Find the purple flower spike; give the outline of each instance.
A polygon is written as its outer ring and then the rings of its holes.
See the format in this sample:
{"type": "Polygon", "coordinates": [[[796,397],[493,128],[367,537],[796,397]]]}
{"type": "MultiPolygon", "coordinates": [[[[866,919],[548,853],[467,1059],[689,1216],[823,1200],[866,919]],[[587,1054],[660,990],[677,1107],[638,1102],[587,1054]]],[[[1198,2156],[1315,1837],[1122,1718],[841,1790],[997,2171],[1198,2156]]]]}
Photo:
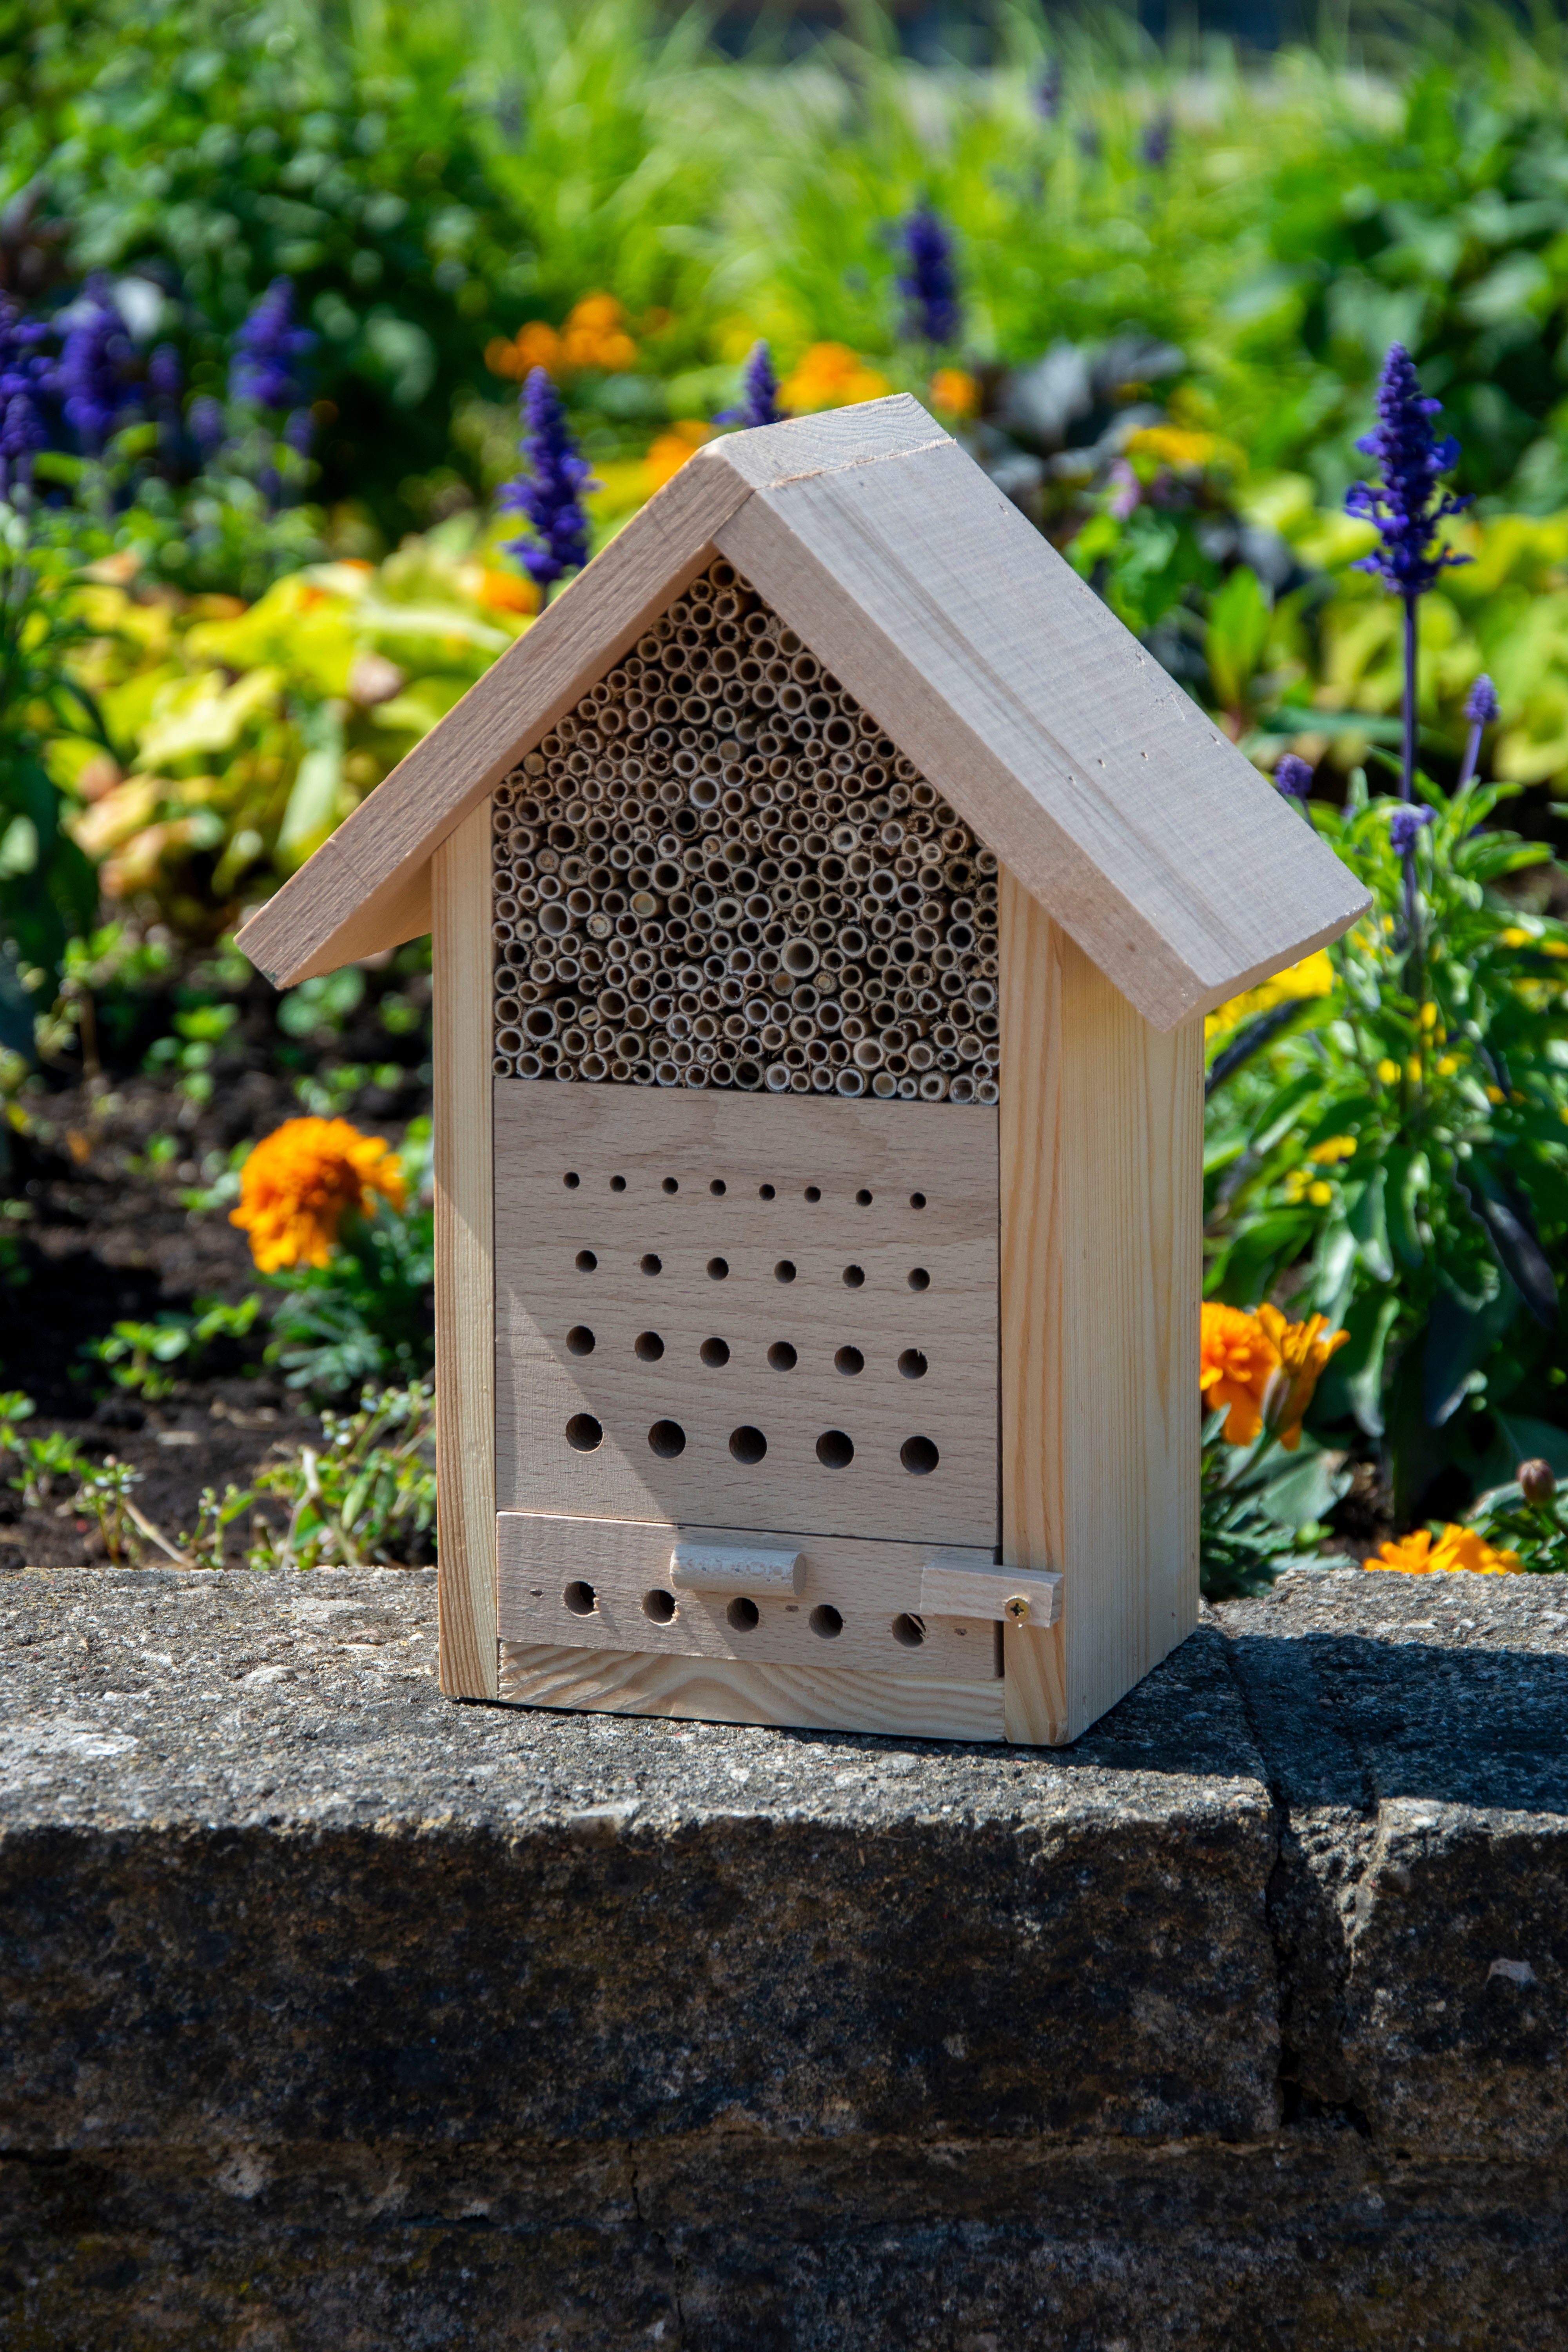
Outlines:
{"type": "Polygon", "coordinates": [[[210,395],[200,395],[192,401],[188,415],[189,427],[204,462],[210,460],[223,444],[226,434],[226,421],[222,403],[210,395]]]}
{"type": "Polygon", "coordinates": [[[17,488],[25,489],[30,482],[35,454],[47,444],[47,436],[37,406],[27,391],[17,391],[5,400],[0,413],[0,498],[9,499],[17,488]]]}
{"type": "Polygon", "coordinates": [[[112,299],[107,276],[95,272],[87,281],[82,296],[69,315],[57,380],[67,422],[73,427],[86,454],[100,455],[121,411],[132,395],[123,375],[123,365],[132,348],[119,310],[112,299]]]}
{"type": "Polygon", "coordinates": [[[1456,463],[1460,446],[1453,437],[1437,438],[1430,423],[1442,404],[1422,395],[1415,365],[1403,345],[1390,348],[1379,388],[1377,429],[1356,443],[1361,453],[1376,460],[1380,478],[1374,484],[1356,483],[1346,497],[1346,511],[1374,522],[1381,545],[1354,567],[1380,576],[1387,587],[1409,600],[1428,592],[1444,568],[1470,560],[1432,544],[1439,523],[1471,502],[1439,490],[1439,478],[1456,463]]]}
{"type": "Polygon", "coordinates": [[[1500,706],[1495,687],[1489,677],[1483,673],[1476,679],[1464,708],[1464,714],[1473,726],[1483,728],[1496,720],[1500,716],[1500,706]]]}
{"type": "Polygon", "coordinates": [[[961,317],[951,237],[943,223],[929,205],[921,205],[903,226],[900,237],[907,268],[896,283],[907,305],[906,332],[938,348],[950,345],[958,339],[961,317]]]}
{"type": "Polygon", "coordinates": [[[1053,56],[1047,63],[1035,92],[1036,110],[1042,121],[1047,123],[1054,123],[1059,116],[1063,91],[1063,76],[1060,60],[1053,56]]]}
{"type": "Polygon", "coordinates": [[[1298,755],[1287,752],[1280,757],[1273,772],[1273,781],[1277,789],[1282,796],[1305,805],[1309,798],[1314,772],[1311,763],[1298,755]]]}
{"type": "Polygon", "coordinates": [[[1390,843],[1395,854],[1406,857],[1412,853],[1420,832],[1434,821],[1434,810],[1402,803],[1394,810],[1390,824],[1390,843]]]}
{"type": "Polygon", "coordinates": [[[1173,121],[1169,111],[1162,111],[1151,120],[1143,132],[1140,146],[1141,160],[1148,168],[1163,171],[1169,163],[1173,132],[1173,121]]]}
{"type": "Polygon", "coordinates": [[[163,401],[177,400],[183,388],[183,374],[178,352],[173,345],[165,343],[155,347],[148,361],[148,381],[155,394],[163,401]]]}
{"type": "Polygon", "coordinates": [[[506,543],[541,589],[588,561],[588,521],[580,501],[585,490],[596,488],[588,464],[576,451],[555,387],[544,369],[535,368],[528,378],[521,399],[526,428],[521,448],[529,471],[501,488],[499,504],[525,517],[534,535],[506,543]]]}
{"type": "Polygon", "coordinates": [[[300,364],[317,341],[314,333],[293,323],[293,288],[288,278],[279,277],[258,301],[237,333],[228,388],[231,400],[271,411],[291,410],[300,404],[305,390],[300,364]]]}
{"type": "Polygon", "coordinates": [[[740,405],[719,414],[715,421],[721,424],[733,424],[748,429],[782,422],[784,414],[777,404],[778,386],[768,341],[760,340],[754,344],[747,359],[742,374],[742,395],[740,405]]]}
{"type": "Polygon", "coordinates": [[[53,388],[50,364],[38,350],[47,330],[26,320],[18,306],[0,295],[0,497],[7,498],[30,482],[34,455],[48,441],[38,403],[53,388]]]}

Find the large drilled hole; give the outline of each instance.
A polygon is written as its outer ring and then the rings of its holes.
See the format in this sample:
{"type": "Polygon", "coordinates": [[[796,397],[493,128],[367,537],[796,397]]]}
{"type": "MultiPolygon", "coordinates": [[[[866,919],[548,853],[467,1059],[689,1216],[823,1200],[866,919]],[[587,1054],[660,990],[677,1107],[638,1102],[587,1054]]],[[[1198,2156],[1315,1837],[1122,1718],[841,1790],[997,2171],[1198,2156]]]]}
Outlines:
{"type": "Polygon", "coordinates": [[[574,1171],[568,1171],[563,1174],[563,1181],[564,1186],[568,1189],[576,1189],[580,1183],[580,1175],[574,1171]]]}
{"type": "Polygon", "coordinates": [[[863,1371],[865,1360],[862,1351],[854,1346],[846,1345],[837,1350],[834,1359],[836,1370],[844,1375],[854,1375],[863,1371]]]}
{"type": "Polygon", "coordinates": [[[610,1189],[616,1193],[624,1192],[626,1188],[626,1181],[622,1175],[616,1174],[610,1179],[610,1189]]]}
{"type": "Polygon", "coordinates": [[[921,1266],[910,1270],[908,1278],[909,1286],[913,1290],[922,1292],[930,1287],[931,1278],[929,1272],[921,1266]]]}
{"type": "Polygon", "coordinates": [[[574,1450],[584,1452],[595,1450],[603,1442],[603,1430],[600,1423],[593,1414],[580,1412],[572,1416],[566,1424],[564,1433],[568,1443],[574,1450]]]}
{"type": "Polygon", "coordinates": [[[721,1280],[727,1278],[730,1269],[727,1261],[721,1256],[716,1256],[708,1261],[706,1271],[710,1277],[715,1280],[721,1280]]]}
{"type": "Polygon", "coordinates": [[[595,1346],[595,1334],[587,1326],[580,1325],[572,1328],[566,1335],[566,1347],[573,1355],[582,1356],[592,1353],[595,1346]]]}
{"type": "Polygon", "coordinates": [[[822,1198],[820,1188],[815,1185],[809,1185],[805,1188],[804,1197],[808,1203],[817,1203],[822,1198]]]}
{"type": "Polygon", "coordinates": [[[716,1179],[710,1181],[710,1193],[715,1196],[723,1196],[728,1189],[725,1181],[716,1179]]]}
{"type": "Polygon", "coordinates": [[[764,1182],[759,1188],[759,1195],[762,1199],[771,1201],[775,1197],[775,1188],[773,1184],[764,1182]]]}
{"type": "Polygon", "coordinates": [[[830,1604],[820,1604],[812,1610],[808,1621],[811,1631],[824,1638],[835,1638],[842,1633],[843,1620],[840,1612],[830,1604]]]}
{"type": "Polygon", "coordinates": [[[662,1260],[658,1255],[650,1253],[642,1256],[640,1260],[640,1270],[646,1276],[657,1276],[661,1272],[662,1260]]]}
{"type": "Polygon", "coordinates": [[[916,1192],[910,1196],[910,1204],[913,1209],[920,1210],[923,1209],[927,1203],[926,1197],[923,1192],[916,1192]]]}
{"type": "Polygon", "coordinates": [[[767,1439],[761,1430],[752,1425],[743,1425],[732,1431],[729,1442],[729,1447],[732,1457],[742,1464],[755,1464],[763,1458],[767,1451],[767,1439]]]}
{"type": "Polygon", "coordinates": [[[902,1350],[897,1360],[897,1367],[900,1374],[907,1379],[918,1379],[925,1376],[928,1370],[928,1360],[925,1354],[918,1349],[910,1348],[902,1350]]]}
{"type": "Polygon", "coordinates": [[[738,1597],[730,1602],[726,1612],[726,1622],[736,1632],[752,1631],[760,1621],[760,1612],[755,1602],[748,1598],[738,1597]]]}
{"type": "Polygon", "coordinates": [[[648,1433],[649,1448],[661,1459],[672,1459],[678,1457],[684,1450],[687,1442],[684,1430],[673,1420],[662,1419],[651,1425],[648,1433]]]}
{"type": "Polygon", "coordinates": [[[789,1370],[795,1369],[798,1361],[797,1349],[790,1343],[784,1340],[772,1344],[767,1352],[767,1360],[769,1366],[776,1370],[789,1370]]]}
{"type": "Polygon", "coordinates": [[[574,1263],[576,1270],[581,1273],[588,1273],[595,1270],[598,1263],[596,1255],[593,1251],[584,1249],[576,1254],[574,1263]]]}
{"type": "Polygon", "coordinates": [[[906,1612],[899,1614],[892,1622],[891,1630],[894,1640],[905,1648],[916,1648],[922,1645],[926,1637],[925,1623],[918,1617],[906,1612]]]}
{"type": "Polygon", "coordinates": [[[645,1616],[655,1623],[668,1624],[675,1618],[677,1605],[673,1595],[664,1590],[653,1589],[645,1594],[642,1603],[642,1611],[645,1616]]]}
{"type": "Polygon", "coordinates": [[[671,1177],[666,1177],[662,1181],[662,1191],[667,1194],[673,1194],[679,1191],[679,1181],[671,1177]]]}
{"type": "Polygon", "coordinates": [[[873,1196],[870,1191],[866,1189],[859,1189],[855,1195],[857,1204],[864,1206],[872,1204],[873,1196]]]}
{"type": "Polygon", "coordinates": [[[595,1606],[595,1591],[592,1584],[582,1580],[574,1580],[566,1585],[562,1595],[565,1607],[574,1615],[581,1617],[593,1613],[595,1606]]]}
{"type": "Polygon", "coordinates": [[[793,1261],[782,1260],[775,1264],[774,1271],[775,1278],[782,1283],[793,1283],[796,1277],[796,1267],[793,1261]]]}
{"type": "Polygon", "coordinates": [[[843,1281],[846,1286],[858,1288],[864,1285],[866,1278],[864,1269],[857,1265],[848,1265],[843,1270],[843,1281]]]}
{"type": "Polygon", "coordinates": [[[816,1457],[823,1465],[831,1469],[838,1469],[848,1465],[854,1457],[854,1445],[848,1435],[842,1431],[829,1430],[821,1434],[816,1444],[816,1457]]]}
{"type": "Polygon", "coordinates": [[[730,1345],[721,1337],[711,1337],[704,1340],[700,1349],[700,1360],[710,1368],[721,1368],[729,1362],[731,1355],[730,1345]]]}
{"type": "Polygon", "coordinates": [[[634,1352],[641,1361],[653,1362],[659,1360],[665,1352],[665,1344],[660,1335],[652,1331],[645,1331],[637,1335],[634,1342],[634,1352]]]}
{"type": "Polygon", "coordinates": [[[906,1471],[913,1475],[925,1475],[936,1469],[940,1458],[938,1449],[929,1438],[922,1435],[914,1435],[906,1440],[900,1448],[900,1459],[906,1471]]]}

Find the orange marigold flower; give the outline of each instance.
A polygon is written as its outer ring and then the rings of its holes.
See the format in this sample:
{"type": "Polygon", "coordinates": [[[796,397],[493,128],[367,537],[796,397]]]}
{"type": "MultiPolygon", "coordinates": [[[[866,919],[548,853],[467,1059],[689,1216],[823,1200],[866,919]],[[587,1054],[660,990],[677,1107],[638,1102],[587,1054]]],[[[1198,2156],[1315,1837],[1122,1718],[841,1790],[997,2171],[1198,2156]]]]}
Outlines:
{"type": "Polygon", "coordinates": [[[267,1273],[301,1264],[326,1266],[343,1215],[351,1210],[368,1213],[377,1193],[400,1209],[406,1196],[400,1164],[383,1139],[364,1136],[347,1120],[303,1118],[288,1121],[255,1147],[241,1172],[241,1203],[229,1221],[247,1233],[258,1270],[267,1273]]]}
{"type": "Polygon", "coordinates": [[[687,462],[696,450],[714,436],[715,427],[705,420],[689,419],[678,422],[653,441],[645,460],[645,472],[650,494],[661,487],[687,462]]]}
{"type": "Polygon", "coordinates": [[[1461,1571],[1483,1574],[1521,1573],[1521,1557],[1515,1551],[1493,1546],[1472,1528],[1448,1522],[1435,1539],[1429,1528],[1420,1528],[1403,1538],[1386,1539],[1377,1555],[1363,1562],[1367,1570],[1387,1570],[1416,1575],[1461,1571]]]}
{"type": "Polygon", "coordinates": [[[532,582],[516,573],[486,568],[481,571],[477,594],[479,602],[492,609],[531,615],[539,612],[541,601],[540,592],[532,582]]]}
{"type": "Polygon", "coordinates": [[[981,388],[977,379],[964,369],[945,367],[936,370],[931,380],[930,395],[933,405],[945,413],[963,418],[975,415],[980,405],[981,388]]]}
{"type": "Polygon", "coordinates": [[[1200,1386],[1208,1412],[1229,1408],[1223,1433],[1227,1444],[1244,1445],[1252,1444],[1262,1431],[1264,1397],[1279,1363],[1277,1352],[1254,1316],[1219,1302],[1205,1301],[1202,1307],[1200,1386]]]}
{"type": "Polygon", "coordinates": [[[868,365],[847,345],[829,341],[812,345],[780,387],[780,404],[795,414],[879,398],[891,389],[886,378],[868,365]]]}
{"type": "Polygon", "coordinates": [[[1266,1304],[1258,1310],[1258,1321],[1278,1360],[1278,1369],[1267,1391],[1264,1410],[1266,1423],[1288,1451],[1298,1449],[1302,1423],[1322,1373],[1334,1352],[1349,1339],[1348,1330],[1328,1331],[1326,1318],[1319,1313],[1304,1323],[1289,1323],[1280,1311],[1266,1304]]]}

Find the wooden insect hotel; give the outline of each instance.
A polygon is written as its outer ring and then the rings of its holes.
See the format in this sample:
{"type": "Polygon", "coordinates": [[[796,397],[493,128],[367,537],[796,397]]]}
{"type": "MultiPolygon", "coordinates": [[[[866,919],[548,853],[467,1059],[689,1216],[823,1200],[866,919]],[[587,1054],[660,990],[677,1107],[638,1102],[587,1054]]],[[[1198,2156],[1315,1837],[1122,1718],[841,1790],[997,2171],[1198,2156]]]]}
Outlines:
{"type": "Polygon", "coordinates": [[[1054,1744],[1074,1738],[1187,1634],[1196,1620],[1203,1013],[1341,932],[1365,903],[1349,873],[916,402],[898,397],[715,440],[658,494],[243,931],[246,952],[279,984],[434,932],[441,1677],[452,1696],[563,1707],[1054,1744]]]}

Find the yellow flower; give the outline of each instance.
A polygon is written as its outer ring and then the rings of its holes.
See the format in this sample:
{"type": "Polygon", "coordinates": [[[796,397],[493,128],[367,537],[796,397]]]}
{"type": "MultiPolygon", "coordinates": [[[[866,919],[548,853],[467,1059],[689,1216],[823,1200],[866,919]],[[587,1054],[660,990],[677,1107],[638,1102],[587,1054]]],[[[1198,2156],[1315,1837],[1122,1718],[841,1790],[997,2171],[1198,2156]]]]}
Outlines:
{"type": "Polygon", "coordinates": [[[1510,926],[1500,934],[1500,943],[1511,947],[1521,947],[1533,944],[1534,935],[1528,930],[1518,926],[1510,926]]]}
{"type": "Polygon", "coordinates": [[[1250,1019],[1282,1003],[1319,998],[1331,992],[1334,984],[1333,968],[1326,950],[1318,950],[1299,963],[1278,973],[1257,987],[1228,1002],[1205,1017],[1205,1042],[1210,1042],[1250,1019]]]}
{"type": "Polygon", "coordinates": [[[1436,1026],[1438,1015],[1438,1009],[1435,1002],[1428,1000],[1421,1004],[1418,1016],[1420,1027],[1424,1030],[1430,1031],[1436,1026]]]}
{"type": "Polygon", "coordinates": [[[1489,1084],[1484,1088],[1488,1101],[1494,1106],[1501,1104],[1506,1098],[1503,1091],[1494,1084],[1489,1084]]]}
{"type": "Polygon", "coordinates": [[[1430,1529],[1420,1528],[1403,1538],[1387,1539],[1377,1555],[1363,1562],[1367,1570],[1391,1570],[1413,1575],[1462,1571],[1482,1574],[1510,1574],[1521,1572],[1521,1559],[1516,1552],[1492,1546],[1473,1529],[1447,1522],[1435,1542],[1430,1529]]]}
{"type": "Polygon", "coordinates": [[[1462,1066],[1462,1057],[1454,1054],[1448,1054],[1441,1057],[1436,1065],[1436,1073],[1439,1076],[1447,1078],[1455,1076],[1462,1066]]]}
{"type": "Polygon", "coordinates": [[[401,1166],[383,1139],[365,1136],[346,1120],[306,1118],[289,1120],[257,1145],[243,1166],[240,1207],[231,1213],[230,1222],[248,1233],[255,1264],[263,1274],[298,1265],[327,1265],[342,1216],[351,1210],[368,1213],[377,1193],[400,1209],[405,1198],[401,1166]]]}
{"type": "Polygon", "coordinates": [[[1388,1086],[1398,1082],[1400,1076],[1399,1066],[1392,1058],[1385,1057],[1377,1063],[1375,1074],[1380,1081],[1388,1086]]]}
{"type": "Polygon", "coordinates": [[[1331,1186],[1320,1179],[1307,1186],[1306,1198],[1311,1205],[1321,1207],[1331,1204],[1334,1197],[1331,1186]]]}
{"type": "Polygon", "coordinates": [[[962,419],[974,415],[979,407],[981,392],[978,381],[966,371],[950,366],[936,370],[931,381],[930,395],[933,407],[962,419]]]}
{"type": "Polygon", "coordinates": [[[1568,943],[1556,940],[1548,940],[1542,942],[1542,950],[1547,957],[1560,960],[1568,957],[1568,943]]]}
{"type": "Polygon", "coordinates": [[[1222,446],[1213,434],[1170,425],[1156,425],[1135,431],[1126,444],[1126,454],[1133,458],[1143,457],[1178,470],[1194,471],[1211,462],[1222,446]]]}
{"type": "Polygon", "coordinates": [[[1406,1063],[1406,1074],[1411,1084],[1418,1087],[1422,1083],[1423,1066],[1419,1056],[1412,1055],[1406,1063]]]}
{"type": "Polygon", "coordinates": [[[1342,1134],[1327,1139],[1309,1151],[1308,1159],[1324,1165],[1331,1165],[1341,1160],[1353,1157],[1357,1148],[1357,1139],[1352,1134],[1342,1134]]]}
{"type": "Polygon", "coordinates": [[[780,404],[796,414],[883,397],[890,389],[888,380],[870,368],[845,344],[828,341],[812,345],[780,387],[780,404]]]}
{"type": "Polygon", "coordinates": [[[1207,1412],[1228,1408],[1223,1434],[1227,1444],[1249,1445],[1262,1431],[1262,1400],[1278,1365],[1278,1355],[1255,1317],[1219,1302],[1205,1301],[1202,1306],[1200,1388],[1207,1412]]]}
{"type": "Polygon", "coordinates": [[[714,427],[704,420],[689,419],[679,421],[653,442],[643,464],[650,495],[674,476],[699,448],[714,436],[714,427]]]}
{"type": "MultiPolygon", "coordinates": [[[[1350,1339],[1347,1329],[1329,1330],[1326,1317],[1317,1313],[1302,1323],[1290,1323],[1279,1310],[1267,1304],[1258,1308],[1256,1321],[1276,1357],[1277,1369],[1266,1391],[1263,1413],[1268,1427],[1288,1451],[1298,1449],[1302,1423],[1319,1381],[1331,1357],[1350,1339]]],[[[1327,1185],[1321,1190],[1332,1198],[1327,1185]]]]}

